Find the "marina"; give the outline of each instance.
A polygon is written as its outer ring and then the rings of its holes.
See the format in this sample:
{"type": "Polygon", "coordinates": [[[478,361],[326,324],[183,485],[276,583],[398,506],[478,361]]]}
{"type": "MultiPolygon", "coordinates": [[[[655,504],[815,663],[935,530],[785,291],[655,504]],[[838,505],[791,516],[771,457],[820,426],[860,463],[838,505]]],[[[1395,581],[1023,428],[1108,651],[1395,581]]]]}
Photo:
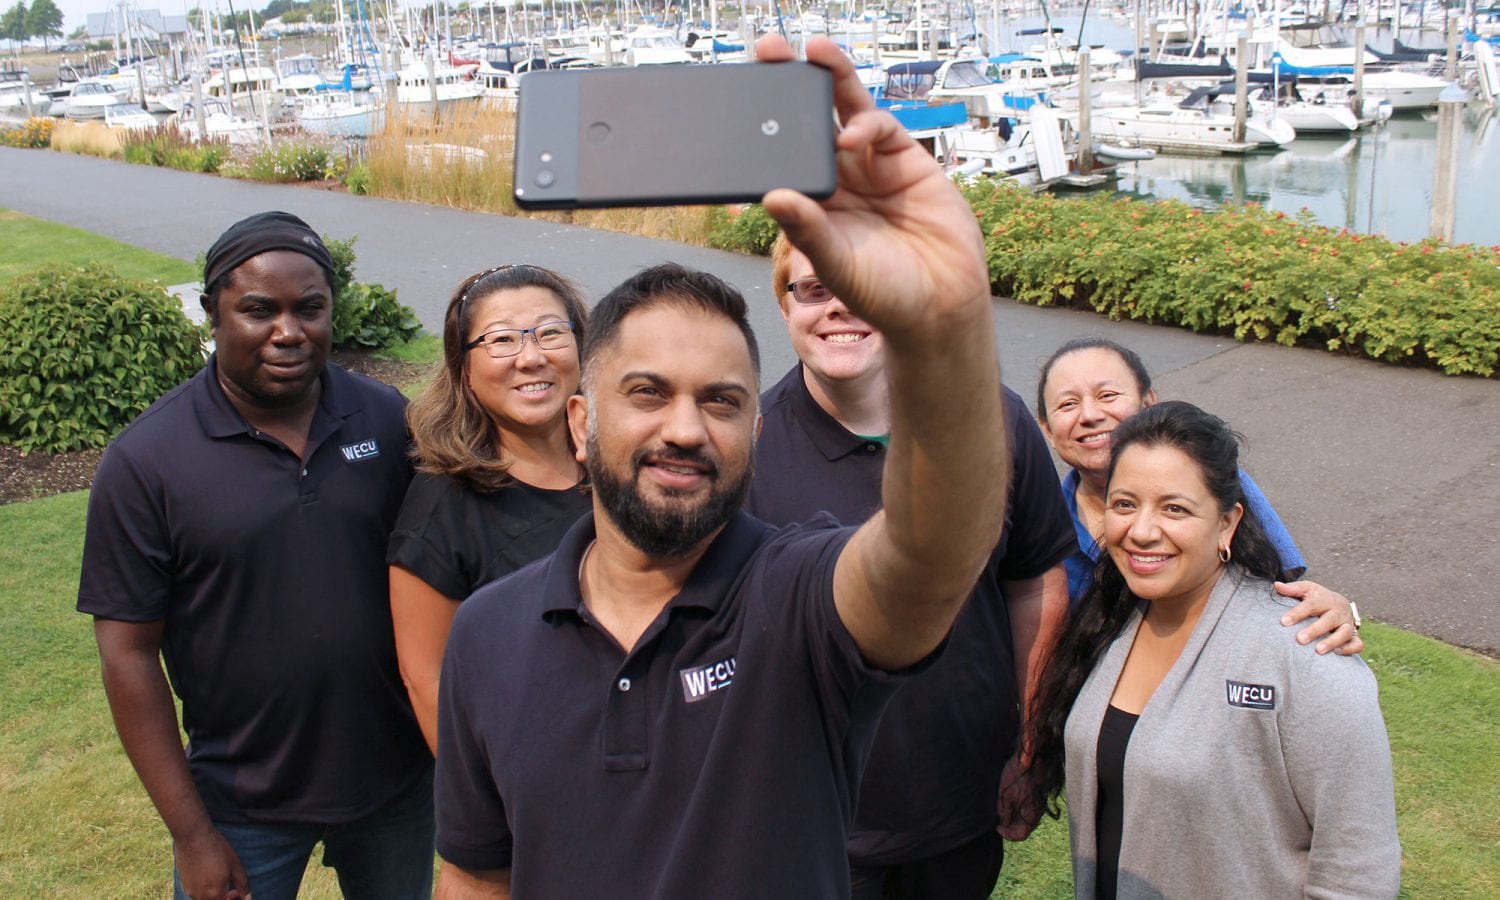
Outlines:
{"type": "MultiPolygon", "coordinates": [[[[429,116],[459,117],[471,103],[511,109],[525,73],[541,68],[712,63],[740,59],[757,33],[782,32],[795,41],[826,34],[850,50],[875,96],[959,176],[1013,178],[1037,190],[1103,190],[1138,199],[1174,199],[1204,209],[1251,202],[1322,225],[1415,242],[1429,235],[1438,157],[1437,98],[1444,87],[1444,41],[1464,49],[1453,77],[1466,85],[1451,170],[1458,187],[1451,233],[1454,243],[1500,244],[1500,226],[1475,199],[1495,191],[1500,155],[1492,136],[1496,87],[1493,15],[1465,19],[1463,36],[1421,7],[1369,5],[1364,22],[1315,23],[1309,10],[1219,2],[1070,8],[1048,14],[1046,6],[930,4],[745,10],[698,3],[665,16],[619,9],[595,19],[573,3],[550,8],[476,7],[469,14],[358,5],[320,34],[290,37],[275,18],[261,23],[261,41],[237,42],[204,17],[181,37],[149,49],[138,24],[118,30],[117,65],[94,53],[92,69],[63,65],[59,85],[33,101],[33,110],[140,131],[145,120],[103,108],[123,104],[178,123],[189,135],[230,136],[237,146],[273,140],[334,141],[353,156],[389,122],[429,116]],[[1079,150],[1085,139],[1095,152],[1086,163],[1079,150]],[[1357,54],[1349,38],[1362,37],[1366,51],[1357,54]],[[213,112],[216,122],[198,120],[197,109],[213,112]],[[1357,112],[1349,99],[1357,89],[1364,95],[1357,112]]],[[[13,72],[0,116],[22,118],[23,90],[13,72]]]]}

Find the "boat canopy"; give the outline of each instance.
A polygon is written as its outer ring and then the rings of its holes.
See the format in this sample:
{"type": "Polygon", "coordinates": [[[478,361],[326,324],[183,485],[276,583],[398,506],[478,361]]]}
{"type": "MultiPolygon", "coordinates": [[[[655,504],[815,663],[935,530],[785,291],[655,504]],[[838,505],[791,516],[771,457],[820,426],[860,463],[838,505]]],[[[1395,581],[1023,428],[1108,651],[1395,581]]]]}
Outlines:
{"type": "Polygon", "coordinates": [[[1233,76],[1236,70],[1221,58],[1219,64],[1162,63],[1139,60],[1136,65],[1136,79],[1142,81],[1158,78],[1217,78],[1233,76]]]}

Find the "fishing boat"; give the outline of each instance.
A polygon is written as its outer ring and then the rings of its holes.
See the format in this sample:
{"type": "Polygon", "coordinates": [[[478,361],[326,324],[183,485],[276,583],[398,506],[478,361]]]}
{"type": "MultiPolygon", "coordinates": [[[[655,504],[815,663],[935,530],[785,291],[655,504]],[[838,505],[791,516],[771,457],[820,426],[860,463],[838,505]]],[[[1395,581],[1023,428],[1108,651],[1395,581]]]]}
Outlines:
{"type": "Polygon", "coordinates": [[[276,60],[276,72],[279,85],[287,99],[299,102],[304,98],[318,90],[327,80],[316,57],[303,53],[276,60]]]}

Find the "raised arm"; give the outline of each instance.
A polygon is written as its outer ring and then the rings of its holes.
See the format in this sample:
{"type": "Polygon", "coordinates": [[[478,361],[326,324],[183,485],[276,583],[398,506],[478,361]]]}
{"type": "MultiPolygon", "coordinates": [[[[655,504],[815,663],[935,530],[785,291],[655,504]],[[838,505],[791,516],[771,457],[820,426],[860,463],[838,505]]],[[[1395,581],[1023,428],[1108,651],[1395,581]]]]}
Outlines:
{"type": "MultiPolygon", "coordinates": [[[[807,43],[807,59],[833,71],[836,106],[843,128],[837,140],[838,191],[821,204],[787,189],[770,192],[763,203],[794,245],[808,256],[820,278],[858,315],[879,329],[888,345],[892,430],[883,480],[883,508],[848,543],[835,572],[835,598],[840,617],[871,664],[892,670],[917,662],[941,642],[999,537],[1007,485],[1007,457],[989,283],[982,238],[970,207],[937,164],[888,113],[878,111],[847,58],[831,41],[819,39],[807,43]]],[[[782,40],[768,36],[757,44],[757,58],[773,62],[793,58],[782,40]]]]}
{"type": "Polygon", "coordinates": [[[188,895],[207,900],[249,896],[249,886],[244,869],[233,849],[212,823],[191,778],[180,735],[175,708],[159,657],[163,634],[163,622],[135,623],[96,618],[94,622],[106,695],[120,740],[142,783],[172,836],[175,865],[188,895]]]}

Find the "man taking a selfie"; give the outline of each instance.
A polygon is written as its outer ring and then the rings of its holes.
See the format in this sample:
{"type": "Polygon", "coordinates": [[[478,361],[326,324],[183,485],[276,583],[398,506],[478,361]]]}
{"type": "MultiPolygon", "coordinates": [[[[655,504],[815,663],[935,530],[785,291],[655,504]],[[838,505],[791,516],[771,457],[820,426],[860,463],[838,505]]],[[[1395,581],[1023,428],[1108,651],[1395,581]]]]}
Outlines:
{"type": "MultiPolygon", "coordinates": [[[[969,207],[938,166],[889,115],[879,111],[834,43],[809,41],[807,58],[830,69],[843,130],[838,139],[839,190],[821,205],[789,190],[771,191],[763,204],[849,307],[888,336],[891,424],[881,510],[856,530],[820,523],[777,531],[738,511],[752,471],[759,364],[742,297],[713,277],[668,265],[647,270],[613,290],[596,308],[583,355],[583,395],[569,401],[570,428],[594,488],[594,512],[573,528],[555,554],[474,595],[460,608],[444,664],[438,747],[439,896],[693,897],[716,896],[839,897],[850,890],[845,845],[863,760],[881,711],[904,675],[930,664],[999,536],[1005,499],[1005,438],[983,243],[969,207]]],[[[767,37],[756,48],[769,63],[793,57],[784,41],[767,37]]]]}

